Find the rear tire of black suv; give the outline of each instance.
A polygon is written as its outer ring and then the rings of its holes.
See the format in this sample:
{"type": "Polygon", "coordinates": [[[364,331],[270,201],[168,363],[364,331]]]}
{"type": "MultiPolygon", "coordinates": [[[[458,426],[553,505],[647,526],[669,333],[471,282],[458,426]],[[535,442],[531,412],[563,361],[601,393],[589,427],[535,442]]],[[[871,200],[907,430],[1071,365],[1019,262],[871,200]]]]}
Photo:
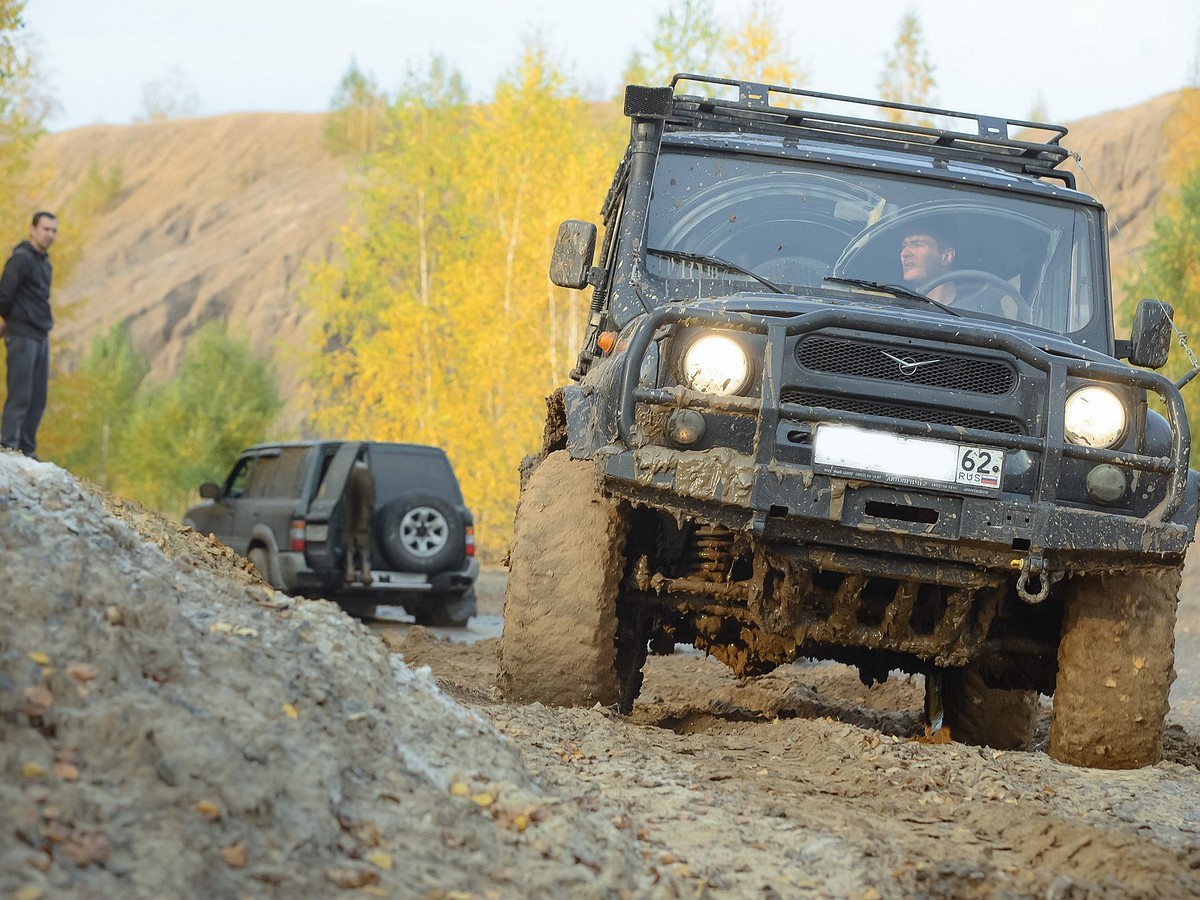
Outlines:
{"type": "Polygon", "coordinates": [[[387,561],[395,568],[402,571],[425,573],[445,571],[459,566],[464,558],[464,524],[457,510],[440,496],[421,491],[411,491],[386,504],[378,515],[377,534],[379,545],[387,561]]]}
{"type": "Polygon", "coordinates": [[[1049,756],[1068,764],[1108,769],[1130,769],[1154,764],[1162,758],[1162,735],[1174,673],[1174,630],[1181,571],[1177,566],[1106,575],[1076,576],[1068,583],[1049,740],[1049,756]]]}
{"type": "Polygon", "coordinates": [[[337,601],[339,606],[349,615],[354,618],[364,622],[370,622],[375,620],[377,612],[377,605],[371,601],[341,599],[337,601]]]}
{"type": "Polygon", "coordinates": [[[1037,693],[1031,690],[1012,690],[991,688],[984,680],[978,667],[969,665],[963,668],[946,670],[943,676],[943,695],[944,725],[949,728],[951,738],[958,742],[1004,750],[1026,750],[1031,740],[1038,708],[1037,693]]]}
{"type": "Polygon", "coordinates": [[[477,611],[477,601],[474,587],[461,594],[449,594],[436,598],[428,605],[415,606],[411,612],[417,624],[429,627],[464,628],[477,611]]]}
{"type": "Polygon", "coordinates": [[[621,694],[616,667],[617,608],[620,583],[624,573],[624,548],[629,522],[628,507],[597,493],[592,462],[571,459],[566,451],[558,451],[546,457],[530,475],[517,509],[505,600],[498,686],[508,700],[562,706],[616,705],[621,694]]]}

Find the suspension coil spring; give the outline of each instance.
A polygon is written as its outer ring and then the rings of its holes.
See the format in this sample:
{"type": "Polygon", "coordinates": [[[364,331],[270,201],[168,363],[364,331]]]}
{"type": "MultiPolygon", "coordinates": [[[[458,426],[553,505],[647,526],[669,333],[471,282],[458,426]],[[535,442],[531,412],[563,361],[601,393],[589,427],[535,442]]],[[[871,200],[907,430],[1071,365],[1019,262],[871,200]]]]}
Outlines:
{"type": "Polygon", "coordinates": [[[733,532],[720,526],[702,524],[697,527],[694,538],[693,568],[695,575],[708,582],[717,583],[725,581],[732,564],[732,547],[734,539],[733,532]]]}

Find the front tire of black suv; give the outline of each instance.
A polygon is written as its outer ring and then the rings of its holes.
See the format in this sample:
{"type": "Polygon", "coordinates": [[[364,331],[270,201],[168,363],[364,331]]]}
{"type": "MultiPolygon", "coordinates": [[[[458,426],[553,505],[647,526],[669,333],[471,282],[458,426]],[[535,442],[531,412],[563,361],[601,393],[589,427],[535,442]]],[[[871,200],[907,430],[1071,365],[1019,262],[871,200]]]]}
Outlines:
{"type": "Polygon", "coordinates": [[[1073,577],[1068,584],[1048,749],[1050,756],[1068,764],[1108,769],[1138,768],[1158,762],[1162,756],[1162,735],[1174,673],[1174,630],[1181,575],[1180,567],[1164,567],[1117,574],[1073,577]]]}
{"type": "Polygon", "coordinates": [[[617,609],[619,589],[624,569],[624,547],[629,524],[629,508],[597,492],[593,463],[571,459],[565,450],[551,453],[530,475],[517,509],[504,608],[504,621],[500,644],[499,690],[507,700],[565,706],[615,705],[621,695],[616,665],[617,609]]]}
{"type": "Polygon", "coordinates": [[[409,572],[430,573],[444,571],[458,566],[464,558],[464,524],[457,510],[449,503],[437,495],[421,491],[411,491],[388,503],[378,514],[378,541],[387,561],[397,569],[409,572]]]}
{"type": "Polygon", "coordinates": [[[1038,708],[1036,692],[1031,690],[1012,690],[992,688],[984,680],[978,666],[969,666],[947,670],[943,674],[943,696],[944,724],[949,728],[951,738],[959,742],[1003,750],[1026,750],[1031,740],[1038,708]]]}
{"type": "Polygon", "coordinates": [[[461,594],[450,594],[435,598],[429,605],[415,606],[412,614],[417,624],[430,627],[465,628],[470,620],[477,613],[477,600],[474,588],[471,588],[461,594]]]}

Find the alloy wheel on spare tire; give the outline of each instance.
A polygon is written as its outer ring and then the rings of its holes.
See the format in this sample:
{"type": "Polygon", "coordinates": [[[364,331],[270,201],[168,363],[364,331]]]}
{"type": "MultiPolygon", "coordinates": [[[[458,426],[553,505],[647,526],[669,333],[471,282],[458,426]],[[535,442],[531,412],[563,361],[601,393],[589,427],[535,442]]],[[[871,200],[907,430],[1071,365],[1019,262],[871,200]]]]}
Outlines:
{"type": "Polygon", "coordinates": [[[405,571],[427,573],[442,571],[460,564],[465,554],[463,521],[457,510],[443,498],[427,492],[412,491],[393,500],[380,511],[377,523],[378,544],[386,559],[394,568],[405,571]]]}

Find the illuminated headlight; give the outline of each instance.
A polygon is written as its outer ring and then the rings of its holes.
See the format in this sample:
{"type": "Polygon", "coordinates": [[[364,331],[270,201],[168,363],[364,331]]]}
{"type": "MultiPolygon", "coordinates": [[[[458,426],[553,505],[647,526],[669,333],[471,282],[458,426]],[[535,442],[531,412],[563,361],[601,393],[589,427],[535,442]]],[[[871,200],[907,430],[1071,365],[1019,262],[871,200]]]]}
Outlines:
{"type": "Polygon", "coordinates": [[[1065,433],[1068,440],[1074,444],[1099,448],[1113,447],[1124,435],[1126,427],[1126,411],[1119,397],[1108,388],[1092,385],[1077,390],[1068,397],[1065,408],[1065,433]]]}
{"type": "Polygon", "coordinates": [[[725,336],[714,334],[709,334],[698,339],[689,346],[683,357],[683,379],[686,386],[695,390],[725,396],[738,394],[746,387],[750,373],[749,361],[744,350],[737,342],[725,336]]]}

